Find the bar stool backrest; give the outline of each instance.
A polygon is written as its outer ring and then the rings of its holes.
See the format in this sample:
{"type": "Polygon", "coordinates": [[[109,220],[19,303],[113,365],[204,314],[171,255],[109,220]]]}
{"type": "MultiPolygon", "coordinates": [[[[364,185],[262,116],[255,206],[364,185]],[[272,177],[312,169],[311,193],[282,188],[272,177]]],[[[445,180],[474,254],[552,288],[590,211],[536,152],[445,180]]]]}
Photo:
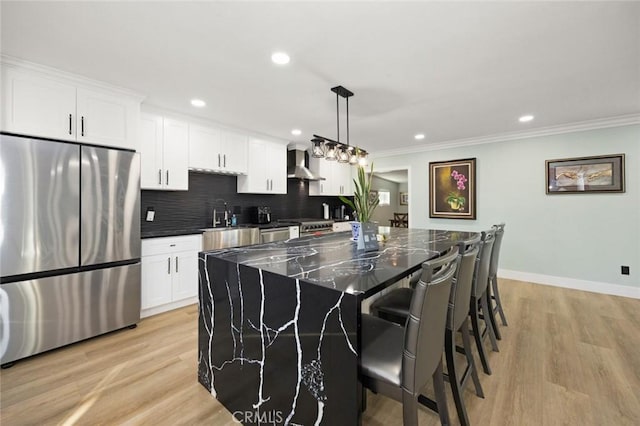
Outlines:
{"type": "Polygon", "coordinates": [[[502,223],[492,227],[495,231],[495,242],[491,253],[491,257],[489,275],[490,278],[496,277],[498,268],[499,259],[501,244],[503,238],[505,225],[506,224],[502,223]]]}
{"type": "Polygon", "coordinates": [[[473,283],[473,279],[477,256],[479,251],[480,237],[479,233],[476,239],[469,241],[459,243],[458,265],[452,286],[448,313],[447,328],[453,331],[457,331],[469,314],[469,306],[473,283]]]}
{"type": "Polygon", "coordinates": [[[431,381],[434,372],[441,360],[444,346],[444,337],[451,286],[456,268],[458,246],[452,246],[446,254],[423,264],[423,270],[421,278],[417,284],[411,300],[410,313],[405,327],[404,348],[402,363],[402,387],[415,396],[431,381]]]}
{"type": "Polygon", "coordinates": [[[493,229],[481,232],[481,238],[480,249],[477,257],[474,275],[473,286],[473,296],[478,299],[483,295],[487,288],[491,256],[493,245],[495,241],[495,232],[493,229]]]}

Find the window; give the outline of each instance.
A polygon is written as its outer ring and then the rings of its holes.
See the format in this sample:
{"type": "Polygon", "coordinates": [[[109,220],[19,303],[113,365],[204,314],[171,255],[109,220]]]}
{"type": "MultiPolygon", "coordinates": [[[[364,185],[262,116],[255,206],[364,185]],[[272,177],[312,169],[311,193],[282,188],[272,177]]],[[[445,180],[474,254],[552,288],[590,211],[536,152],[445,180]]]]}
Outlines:
{"type": "Polygon", "coordinates": [[[390,192],[388,191],[381,190],[378,192],[379,200],[379,205],[382,206],[386,206],[390,205],[390,192]]]}

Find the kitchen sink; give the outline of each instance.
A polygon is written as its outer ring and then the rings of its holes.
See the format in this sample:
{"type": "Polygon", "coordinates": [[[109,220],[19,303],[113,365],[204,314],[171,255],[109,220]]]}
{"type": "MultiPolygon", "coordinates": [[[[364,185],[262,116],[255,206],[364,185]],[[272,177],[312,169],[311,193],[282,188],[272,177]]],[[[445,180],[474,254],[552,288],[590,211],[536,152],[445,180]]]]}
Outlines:
{"type": "Polygon", "coordinates": [[[260,233],[259,228],[242,226],[240,227],[222,227],[202,229],[203,233],[203,251],[251,245],[260,243],[260,233]]]}

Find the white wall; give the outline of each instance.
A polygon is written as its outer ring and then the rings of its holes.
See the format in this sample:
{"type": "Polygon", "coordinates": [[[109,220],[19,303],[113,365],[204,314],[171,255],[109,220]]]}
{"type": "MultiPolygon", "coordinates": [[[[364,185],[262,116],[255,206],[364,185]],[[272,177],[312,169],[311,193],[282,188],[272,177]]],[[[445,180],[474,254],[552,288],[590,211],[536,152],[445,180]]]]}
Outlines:
{"type": "Polygon", "coordinates": [[[507,222],[500,261],[502,276],[562,286],[582,288],[606,293],[640,297],[640,198],[638,186],[640,182],[640,124],[622,127],[594,130],[471,146],[375,158],[376,169],[390,169],[409,165],[409,214],[411,227],[468,230],[483,230],[498,222],[507,222]],[[613,154],[626,154],[626,192],[617,194],[583,194],[545,195],[545,160],[561,158],[613,154]],[[470,157],[477,158],[477,221],[430,219],[428,203],[428,165],[430,161],[452,160],[470,157]],[[631,275],[621,275],[620,265],[630,265],[631,275]]]}

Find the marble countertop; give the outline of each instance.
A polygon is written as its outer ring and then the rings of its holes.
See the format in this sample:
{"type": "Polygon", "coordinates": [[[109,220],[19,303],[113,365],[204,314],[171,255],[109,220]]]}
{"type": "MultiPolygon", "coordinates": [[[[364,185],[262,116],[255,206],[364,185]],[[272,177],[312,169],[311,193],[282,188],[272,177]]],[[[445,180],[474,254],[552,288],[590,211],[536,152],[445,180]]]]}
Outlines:
{"type": "Polygon", "coordinates": [[[309,236],[296,239],[265,244],[206,252],[207,255],[214,256],[231,262],[253,267],[348,293],[366,297],[395,282],[401,278],[419,269],[423,262],[436,257],[457,242],[472,239],[477,233],[452,231],[397,228],[385,228],[386,241],[380,242],[378,251],[362,252],[356,251],[356,243],[351,240],[351,232],[336,232],[318,236],[309,236]]]}

